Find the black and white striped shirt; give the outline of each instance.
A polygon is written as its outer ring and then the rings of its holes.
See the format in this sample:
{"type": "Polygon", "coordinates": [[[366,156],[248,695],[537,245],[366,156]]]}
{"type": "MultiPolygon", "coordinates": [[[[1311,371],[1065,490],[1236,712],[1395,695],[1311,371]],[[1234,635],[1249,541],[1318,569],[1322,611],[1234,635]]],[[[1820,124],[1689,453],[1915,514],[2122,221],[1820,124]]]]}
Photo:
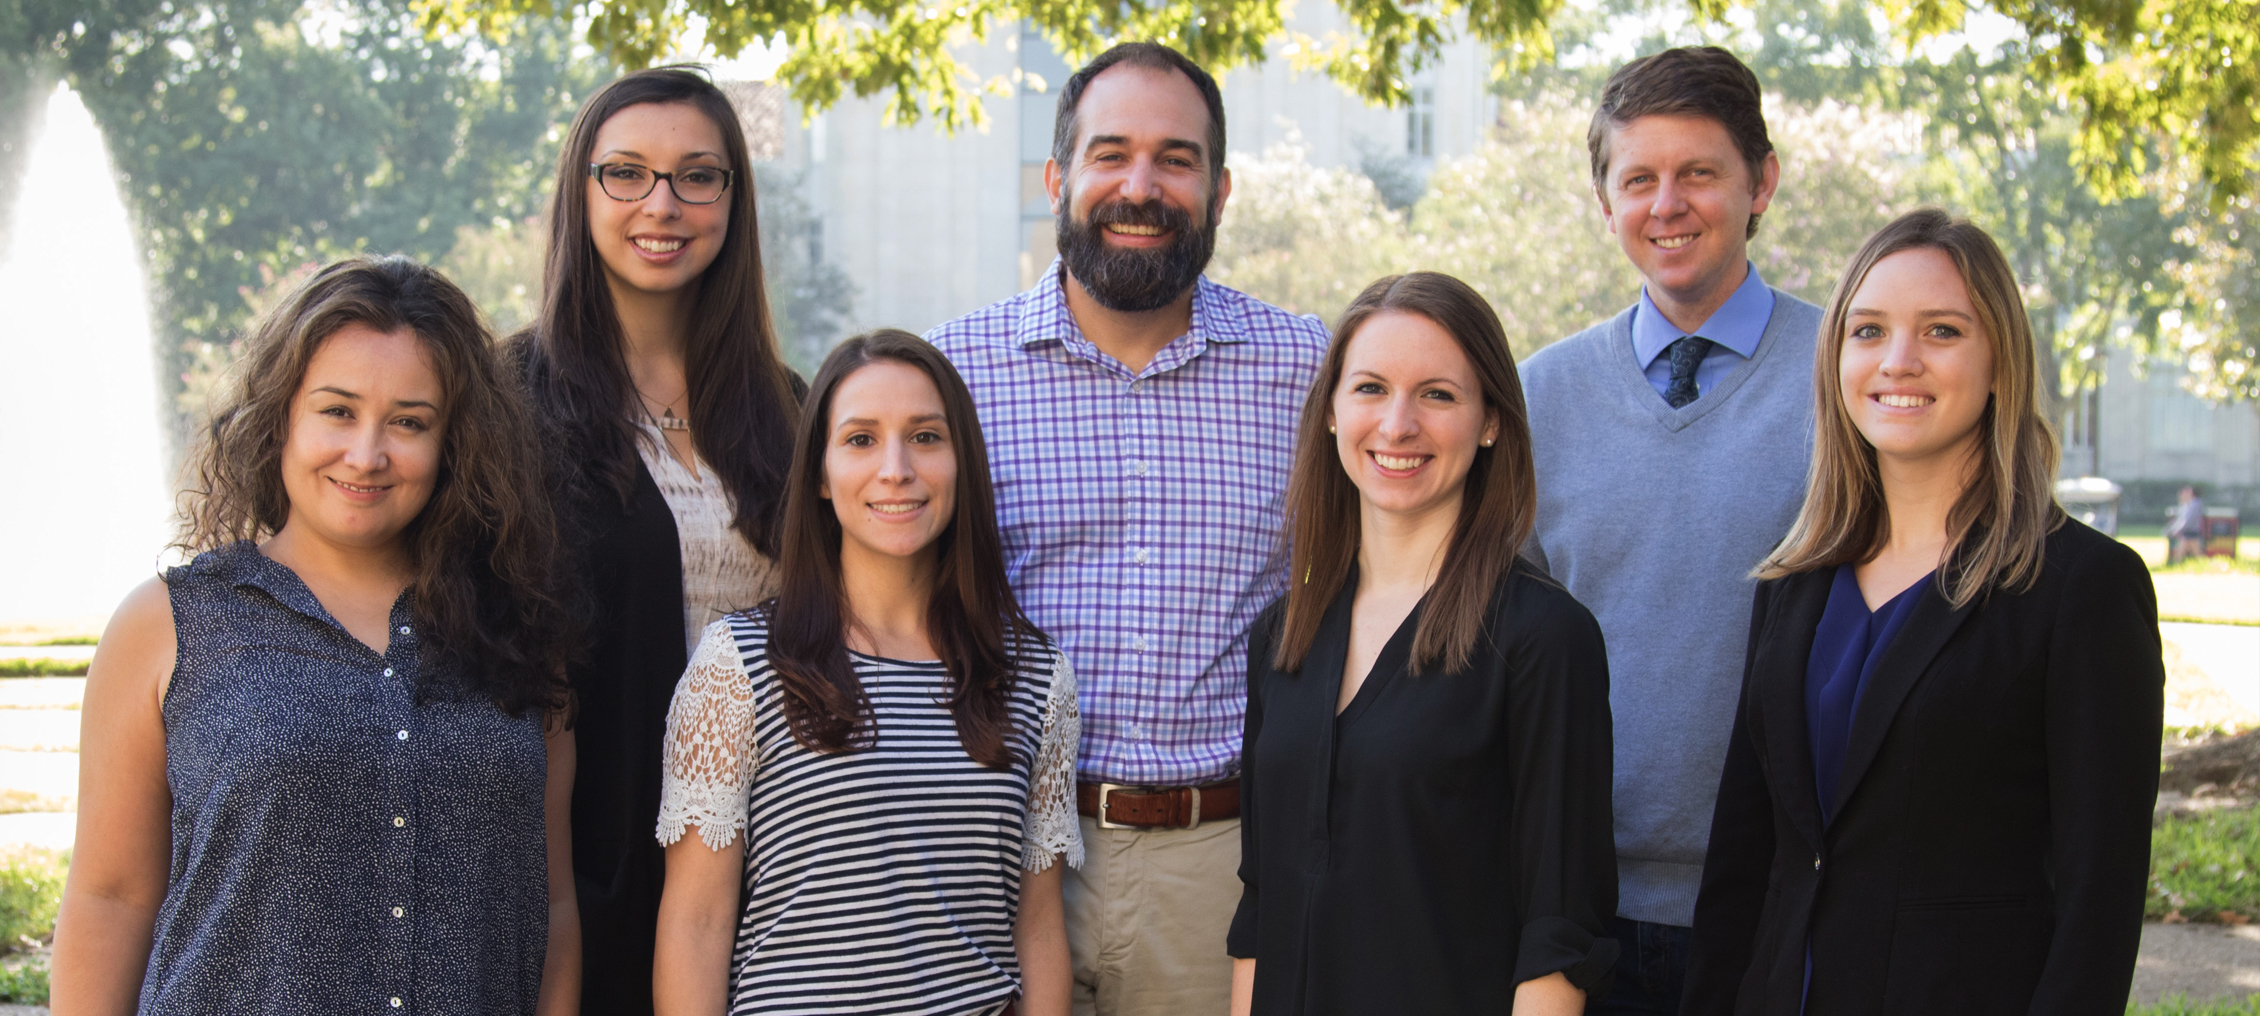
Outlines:
{"type": "Polygon", "coordinates": [[[949,677],[940,662],[909,662],[849,654],[872,706],[877,742],[865,750],[813,753],[794,740],[781,709],[781,688],[766,658],[766,623],[761,617],[735,613],[709,626],[677,690],[668,720],[658,839],[670,845],[694,825],[706,845],[721,850],[746,831],[744,903],[732,958],[731,1016],[846,1013],[945,1016],[993,1013],[1020,991],[1013,935],[1022,872],[1047,868],[1056,853],[1079,866],[1081,848],[1073,797],[1079,724],[1072,671],[1055,647],[1029,644],[1014,653],[1022,663],[1009,703],[1017,762],[1009,771],[981,767],[965,753],[948,709],[949,677]]]}

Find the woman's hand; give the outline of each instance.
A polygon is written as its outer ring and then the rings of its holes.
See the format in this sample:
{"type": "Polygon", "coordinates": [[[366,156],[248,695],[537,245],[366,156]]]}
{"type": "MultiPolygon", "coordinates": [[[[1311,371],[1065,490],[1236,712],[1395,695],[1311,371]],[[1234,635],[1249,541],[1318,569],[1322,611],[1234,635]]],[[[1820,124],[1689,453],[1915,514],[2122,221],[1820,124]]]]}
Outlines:
{"type": "Polygon", "coordinates": [[[545,719],[545,741],[548,763],[545,787],[545,816],[550,915],[548,940],[536,1016],[577,1016],[581,983],[581,938],[571,848],[570,809],[577,757],[575,735],[560,712],[545,719]]]}
{"type": "Polygon", "coordinates": [[[739,834],[719,850],[708,847],[696,825],[685,827],[683,835],[665,850],[665,880],[656,929],[654,999],[656,1016],[721,1016],[728,1008],[729,964],[740,914],[739,889],[743,874],[745,835],[739,834]]]}
{"type": "Polygon", "coordinates": [[[1072,970],[1065,925],[1062,889],[1064,858],[1055,854],[1050,865],[1042,871],[1022,874],[1020,905],[1013,935],[1022,977],[1022,996],[1018,1004],[1019,1016],[1068,1016],[1071,1008],[1072,970]]]}
{"type": "Polygon", "coordinates": [[[1571,984],[1563,973],[1557,972],[1549,975],[1520,983],[1516,989],[1512,1012],[1516,1016],[1576,1016],[1583,1012],[1586,999],[1585,992],[1571,984]]]}
{"type": "Polygon", "coordinates": [[[161,579],[150,579],[128,595],[104,632],[89,670],[81,718],[79,802],[76,843],[57,922],[52,968],[52,1012],[66,1016],[127,1016],[135,1012],[152,942],[155,919],[167,887],[171,846],[169,794],[161,706],[177,660],[177,640],[168,589],[161,579]]]}

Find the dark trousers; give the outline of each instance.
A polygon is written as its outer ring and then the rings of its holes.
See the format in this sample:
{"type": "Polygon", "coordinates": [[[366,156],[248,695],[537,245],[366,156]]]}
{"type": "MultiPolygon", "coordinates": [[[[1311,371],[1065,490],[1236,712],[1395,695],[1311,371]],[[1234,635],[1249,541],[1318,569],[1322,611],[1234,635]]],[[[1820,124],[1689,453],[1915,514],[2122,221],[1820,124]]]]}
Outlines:
{"type": "Polygon", "coordinates": [[[1620,954],[1614,970],[1613,985],[1607,998],[1587,1004],[1587,1016],[1677,1016],[1686,979],[1690,934],[1690,928],[1611,917],[1609,924],[1609,934],[1619,942],[1620,954]]]}

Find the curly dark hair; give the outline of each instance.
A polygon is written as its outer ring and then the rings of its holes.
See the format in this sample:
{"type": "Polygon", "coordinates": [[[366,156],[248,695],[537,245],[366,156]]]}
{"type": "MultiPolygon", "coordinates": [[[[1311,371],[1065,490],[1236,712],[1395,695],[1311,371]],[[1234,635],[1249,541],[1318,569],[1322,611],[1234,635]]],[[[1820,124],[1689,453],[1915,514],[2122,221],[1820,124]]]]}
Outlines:
{"type": "Polygon", "coordinates": [[[410,605],[427,634],[434,665],[426,668],[420,698],[445,689],[487,698],[508,712],[563,709],[568,699],[562,667],[571,654],[575,627],[557,592],[557,523],[542,477],[530,411],[502,368],[491,338],[470,299],[440,273],[403,256],[349,258],[327,266],[299,286],[256,326],[229,390],[192,452],[175,546],[194,554],[279,533],[290,507],[280,466],[292,405],[312,357],[326,339],[353,323],[387,333],[407,329],[423,342],[441,383],[445,418],[439,478],[429,501],[404,532],[413,571],[410,605]]]}

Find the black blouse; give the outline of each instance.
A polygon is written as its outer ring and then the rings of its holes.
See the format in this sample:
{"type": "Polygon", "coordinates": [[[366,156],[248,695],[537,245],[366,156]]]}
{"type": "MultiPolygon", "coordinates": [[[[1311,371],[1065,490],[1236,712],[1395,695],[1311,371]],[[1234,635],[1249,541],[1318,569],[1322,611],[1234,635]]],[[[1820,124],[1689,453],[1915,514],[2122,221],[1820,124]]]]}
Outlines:
{"type": "Polygon", "coordinates": [[[1406,665],[1423,606],[1416,607],[1382,649],[1367,680],[1339,717],[1335,712],[1350,631],[1355,575],[1332,603],[1300,673],[1279,672],[1269,665],[1285,601],[1273,604],[1250,632],[1249,704],[1242,771],[1243,895],[1227,941],[1231,956],[1256,959],[1255,1014],[1496,1013],[1510,1006],[1516,984],[1560,971],[1590,996],[1602,994],[1619,949],[1603,930],[1616,905],[1616,870],[1611,818],[1612,740],[1605,650],[1598,623],[1571,595],[1519,560],[1494,597],[1482,639],[1466,672],[1412,674],[1406,665]]]}

